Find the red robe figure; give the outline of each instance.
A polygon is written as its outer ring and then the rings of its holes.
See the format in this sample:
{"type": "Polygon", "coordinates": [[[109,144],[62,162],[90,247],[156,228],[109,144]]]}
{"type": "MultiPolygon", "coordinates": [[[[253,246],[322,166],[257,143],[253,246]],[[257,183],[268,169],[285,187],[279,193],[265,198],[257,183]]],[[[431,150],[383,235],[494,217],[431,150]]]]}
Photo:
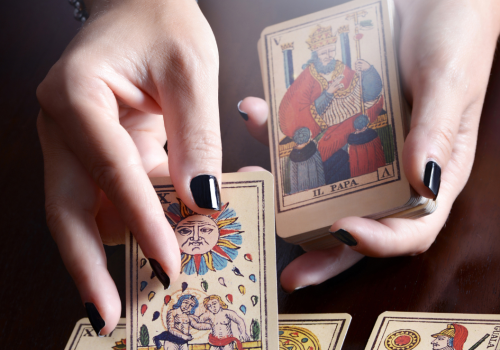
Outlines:
{"type": "Polygon", "coordinates": [[[377,132],[375,130],[368,128],[369,120],[366,115],[360,115],[355,119],[353,124],[356,131],[350,134],[347,139],[350,168],[350,173],[351,177],[359,176],[373,172],[385,165],[385,158],[382,144],[377,132]]]}
{"type": "Polygon", "coordinates": [[[362,93],[366,114],[371,122],[375,121],[383,107],[382,84],[380,76],[374,67],[364,60],[356,61],[354,70],[335,59],[337,37],[332,34],[332,27],[325,27],[317,26],[306,42],[312,51],[312,57],[303,67],[303,71],[288,89],[279,107],[279,120],[281,131],[292,140],[296,131],[302,128],[308,128],[311,133],[311,140],[318,136],[321,132],[325,131],[324,136],[318,141],[318,150],[324,163],[325,180],[327,184],[350,177],[346,170],[348,158],[342,156],[339,164],[337,151],[346,145],[348,136],[355,131],[353,124],[354,119],[361,114],[361,91],[362,93]],[[327,162],[334,155],[334,161],[327,162]]]}

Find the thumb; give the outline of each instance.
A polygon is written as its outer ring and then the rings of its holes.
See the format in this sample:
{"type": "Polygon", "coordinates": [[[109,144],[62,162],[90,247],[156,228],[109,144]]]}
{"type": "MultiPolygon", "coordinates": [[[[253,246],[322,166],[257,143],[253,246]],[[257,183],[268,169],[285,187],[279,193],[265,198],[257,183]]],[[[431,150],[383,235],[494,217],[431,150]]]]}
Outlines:
{"type": "Polygon", "coordinates": [[[460,90],[452,88],[445,77],[435,76],[431,77],[423,77],[422,82],[414,93],[412,117],[410,131],[405,142],[403,150],[403,163],[406,175],[413,188],[422,196],[434,199],[438,196],[441,182],[441,174],[450,159],[461,122],[462,116],[466,107],[460,90]]]}
{"type": "Polygon", "coordinates": [[[268,129],[267,124],[269,109],[267,103],[263,99],[255,97],[247,97],[239,102],[237,107],[240,114],[245,121],[245,124],[250,134],[257,140],[265,145],[269,146],[268,135],[268,129]]]}

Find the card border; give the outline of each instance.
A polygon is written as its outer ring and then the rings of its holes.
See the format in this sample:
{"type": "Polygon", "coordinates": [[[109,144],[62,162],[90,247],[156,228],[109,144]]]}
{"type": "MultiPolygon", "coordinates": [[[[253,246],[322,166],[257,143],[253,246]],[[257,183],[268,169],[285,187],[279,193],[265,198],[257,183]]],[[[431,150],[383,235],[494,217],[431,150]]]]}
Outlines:
{"type": "MultiPolygon", "coordinates": [[[[382,38],[383,46],[379,45],[384,50],[380,50],[380,54],[386,58],[382,61],[385,63],[388,95],[389,103],[391,111],[391,122],[393,139],[395,147],[395,158],[394,162],[397,164],[398,176],[394,179],[383,183],[365,187],[361,189],[352,191],[348,193],[334,196],[330,195],[326,198],[297,206],[297,204],[313,200],[308,199],[290,204],[294,208],[285,209],[284,200],[285,195],[280,196],[280,190],[279,181],[281,181],[281,176],[275,176],[275,190],[277,213],[281,213],[299,209],[319,203],[343,197],[344,196],[400,181],[401,181],[401,167],[399,159],[397,140],[395,127],[394,106],[391,92],[389,75],[390,73],[387,56],[387,46],[384,19],[384,14],[382,2],[381,0],[369,3],[334,14],[319,18],[290,27],[265,34],[265,49],[267,65],[267,84],[268,86],[270,111],[274,110],[271,95],[271,78],[274,82],[274,76],[270,78],[270,72],[273,60],[269,53],[268,40],[269,36],[294,28],[321,21],[363,8],[374,5],[380,14],[382,38]]],[[[278,160],[276,156],[276,147],[274,131],[275,125],[275,118],[270,118],[272,134],[272,140],[271,144],[272,154],[271,160],[276,171],[276,175],[281,175],[281,171],[278,171],[279,167],[278,160]]],[[[403,106],[400,104],[401,119],[403,119],[403,106]]]]}

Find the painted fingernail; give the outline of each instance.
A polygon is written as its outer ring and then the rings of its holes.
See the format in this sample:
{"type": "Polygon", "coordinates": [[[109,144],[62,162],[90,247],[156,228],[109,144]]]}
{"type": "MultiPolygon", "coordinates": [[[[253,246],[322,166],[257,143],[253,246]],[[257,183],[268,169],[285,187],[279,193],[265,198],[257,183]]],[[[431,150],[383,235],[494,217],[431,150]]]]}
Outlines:
{"type": "Polygon", "coordinates": [[[100,334],[101,330],[105,327],[105,322],[102,318],[96,307],[93,303],[87,302],[85,305],[86,311],[90,322],[95,332],[98,336],[102,336],[100,334]]]}
{"type": "Polygon", "coordinates": [[[437,163],[433,161],[429,161],[426,165],[424,177],[424,185],[430,189],[434,195],[434,199],[436,199],[439,191],[441,179],[441,168],[437,163]]]}
{"type": "Polygon", "coordinates": [[[343,243],[349,246],[356,246],[357,242],[353,236],[348,232],[342,229],[340,229],[334,232],[329,231],[333,236],[343,243]]]}
{"type": "Polygon", "coordinates": [[[207,209],[220,210],[221,206],[220,193],[217,179],[211,175],[199,175],[192,179],[190,185],[191,191],[194,199],[197,205],[201,208],[207,209]]]}
{"type": "Polygon", "coordinates": [[[163,285],[165,290],[170,286],[170,279],[168,275],[166,274],[160,264],[154,259],[150,258],[149,260],[148,258],[151,267],[152,267],[154,273],[158,279],[163,285]]]}
{"type": "Polygon", "coordinates": [[[246,122],[247,120],[248,122],[248,114],[244,112],[240,109],[240,104],[241,104],[243,100],[242,100],[238,103],[237,108],[238,106],[238,110],[240,114],[246,122]]]}

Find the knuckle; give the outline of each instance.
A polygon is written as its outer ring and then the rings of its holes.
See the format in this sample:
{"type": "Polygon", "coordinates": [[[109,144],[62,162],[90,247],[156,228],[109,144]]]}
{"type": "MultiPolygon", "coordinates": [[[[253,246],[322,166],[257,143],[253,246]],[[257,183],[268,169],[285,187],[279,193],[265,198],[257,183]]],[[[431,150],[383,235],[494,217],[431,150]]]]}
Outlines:
{"type": "Polygon", "coordinates": [[[449,125],[443,124],[439,128],[434,130],[431,138],[436,146],[439,150],[443,156],[447,157],[452,153],[455,137],[455,131],[449,125]]]}
{"type": "Polygon", "coordinates": [[[92,165],[90,173],[92,177],[101,189],[105,192],[108,197],[113,197],[113,194],[116,193],[116,189],[118,185],[119,177],[119,173],[117,168],[113,165],[108,162],[104,161],[105,162],[96,162],[92,165]]]}
{"type": "Polygon", "coordinates": [[[62,230],[63,224],[65,220],[68,215],[67,206],[64,204],[68,201],[61,197],[57,198],[52,197],[48,197],[45,204],[46,218],[47,225],[49,229],[54,240],[58,241],[59,234],[62,230]]]}
{"type": "Polygon", "coordinates": [[[221,158],[222,154],[222,148],[220,136],[219,134],[213,131],[209,130],[200,131],[187,134],[182,138],[181,143],[181,149],[185,149],[188,153],[192,153],[196,154],[196,157],[202,159],[208,159],[212,160],[221,158]]]}

